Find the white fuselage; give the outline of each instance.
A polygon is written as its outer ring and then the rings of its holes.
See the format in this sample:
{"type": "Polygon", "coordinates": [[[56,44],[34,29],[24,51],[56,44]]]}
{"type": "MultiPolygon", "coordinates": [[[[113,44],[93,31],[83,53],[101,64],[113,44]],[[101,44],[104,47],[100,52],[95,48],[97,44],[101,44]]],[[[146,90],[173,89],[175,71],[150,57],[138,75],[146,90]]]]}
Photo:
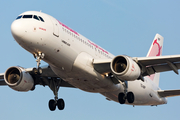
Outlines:
{"type": "MultiPolygon", "coordinates": [[[[49,64],[56,75],[57,75],[65,81],[82,90],[89,92],[100,93],[105,96],[110,100],[118,102],[118,94],[124,91],[124,87],[120,84],[114,84],[110,78],[106,77],[95,71],[92,64],[94,59],[113,59],[115,56],[110,53],[91,41],[75,31],[65,25],[54,18],[46,14],[40,12],[30,11],[20,14],[23,15],[36,15],[41,16],[44,20],[44,22],[36,20],[32,18],[31,19],[23,18],[18,19],[13,22],[11,27],[12,33],[15,39],[22,47],[28,51],[33,54],[41,52],[45,54],[45,56],[43,60],[49,64]]],[[[144,82],[137,80],[128,82],[128,91],[133,91],[135,97],[135,102],[131,105],[153,105],[166,104],[166,98],[161,98],[157,95],[157,91],[159,88],[155,83],[146,77],[144,82]]]]}

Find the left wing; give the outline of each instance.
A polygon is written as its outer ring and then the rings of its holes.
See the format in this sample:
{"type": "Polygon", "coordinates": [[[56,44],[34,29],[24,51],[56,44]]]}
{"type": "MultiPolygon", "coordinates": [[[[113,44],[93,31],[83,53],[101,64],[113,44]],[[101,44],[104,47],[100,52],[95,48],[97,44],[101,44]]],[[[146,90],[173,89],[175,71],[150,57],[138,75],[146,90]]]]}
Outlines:
{"type": "Polygon", "coordinates": [[[159,90],[158,93],[159,96],[162,97],[169,97],[180,96],[180,90],[159,90]]]}
{"type": "Polygon", "coordinates": [[[0,85],[7,85],[4,80],[4,73],[1,73],[0,76],[0,85]]]}
{"type": "MultiPolygon", "coordinates": [[[[172,55],[168,56],[164,56],[148,57],[138,57],[130,58],[134,61],[140,66],[141,70],[142,76],[145,76],[153,74],[157,72],[162,72],[169,71],[173,70],[177,75],[178,73],[178,69],[180,69],[180,55],[172,55]]],[[[110,73],[112,72],[111,69],[110,65],[112,61],[112,59],[105,59],[107,60],[101,59],[95,59],[93,63],[94,69],[98,72],[102,74],[110,73]]]]}

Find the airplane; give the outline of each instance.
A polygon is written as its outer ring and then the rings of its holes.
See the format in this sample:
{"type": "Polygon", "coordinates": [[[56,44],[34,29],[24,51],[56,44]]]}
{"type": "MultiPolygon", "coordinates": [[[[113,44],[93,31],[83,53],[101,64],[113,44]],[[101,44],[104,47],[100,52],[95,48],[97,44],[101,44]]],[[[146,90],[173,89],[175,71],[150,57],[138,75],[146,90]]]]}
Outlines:
{"type": "Polygon", "coordinates": [[[16,66],[9,67],[5,72],[0,74],[0,86],[7,85],[14,90],[22,92],[26,92],[31,90],[35,90],[36,85],[48,86],[54,92],[54,99],[49,100],[49,108],[52,112],[57,108],[62,111],[65,107],[65,103],[63,99],[58,97],[58,92],[60,87],[66,87],[77,88],[87,92],[99,93],[106,97],[107,100],[117,102],[121,104],[133,105],[134,106],[138,105],[147,106],[145,105],[154,106],[167,104],[167,97],[178,96],[180,95],[180,90],[161,90],[159,87],[159,80],[160,72],[173,71],[178,74],[178,69],[180,69],[180,55],[172,55],[162,56],[163,41],[164,39],[161,35],[157,34],[155,36],[146,57],[132,57],[125,55],[121,55],[115,56],[106,50],[80,34],[66,25],[49,15],[42,12],[34,11],[28,11],[19,15],[13,22],[11,26],[11,33],[18,44],[33,55],[37,63],[37,67],[27,68],[16,66]],[[49,65],[40,66],[41,60],[45,61],[49,65]]]}

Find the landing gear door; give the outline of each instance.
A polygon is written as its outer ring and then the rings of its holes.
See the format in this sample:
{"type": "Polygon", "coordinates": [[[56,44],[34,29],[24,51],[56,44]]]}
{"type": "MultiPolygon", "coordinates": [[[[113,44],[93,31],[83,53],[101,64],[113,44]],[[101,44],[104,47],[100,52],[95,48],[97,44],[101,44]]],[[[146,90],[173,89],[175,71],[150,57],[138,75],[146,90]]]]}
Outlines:
{"type": "Polygon", "coordinates": [[[57,37],[59,37],[59,24],[57,20],[51,17],[49,18],[51,19],[53,26],[53,35],[57,37]]]}

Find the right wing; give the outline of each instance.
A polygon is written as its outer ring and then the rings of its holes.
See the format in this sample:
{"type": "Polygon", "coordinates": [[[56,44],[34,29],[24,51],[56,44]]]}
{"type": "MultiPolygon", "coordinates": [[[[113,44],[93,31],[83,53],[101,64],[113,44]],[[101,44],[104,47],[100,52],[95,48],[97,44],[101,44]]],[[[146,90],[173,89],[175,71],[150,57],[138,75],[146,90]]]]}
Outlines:
{"type": "MultiPolygon", "coordinates": [[[[57,76],[52,70],[48,64],[47,66],[41,67],[43,72],[42,73],[41,75],[36,74],[33,72],[33,68],[28,68],[24,70],[29,73],[34,79],[35,83],[35,85],[41,85],[45,86],[49,84],[50,81],[51,83],[51,79],[48,78],[51,78],[59,80],[61,79],[61,81],[60,86],[63,87],[73,87],[73,88],[75,87],[70,84],[66,82],[57,76]]],[[[7,85],[4,79],[4,73],[0,73],[0,86],[5,85],[7,85]]]]}

